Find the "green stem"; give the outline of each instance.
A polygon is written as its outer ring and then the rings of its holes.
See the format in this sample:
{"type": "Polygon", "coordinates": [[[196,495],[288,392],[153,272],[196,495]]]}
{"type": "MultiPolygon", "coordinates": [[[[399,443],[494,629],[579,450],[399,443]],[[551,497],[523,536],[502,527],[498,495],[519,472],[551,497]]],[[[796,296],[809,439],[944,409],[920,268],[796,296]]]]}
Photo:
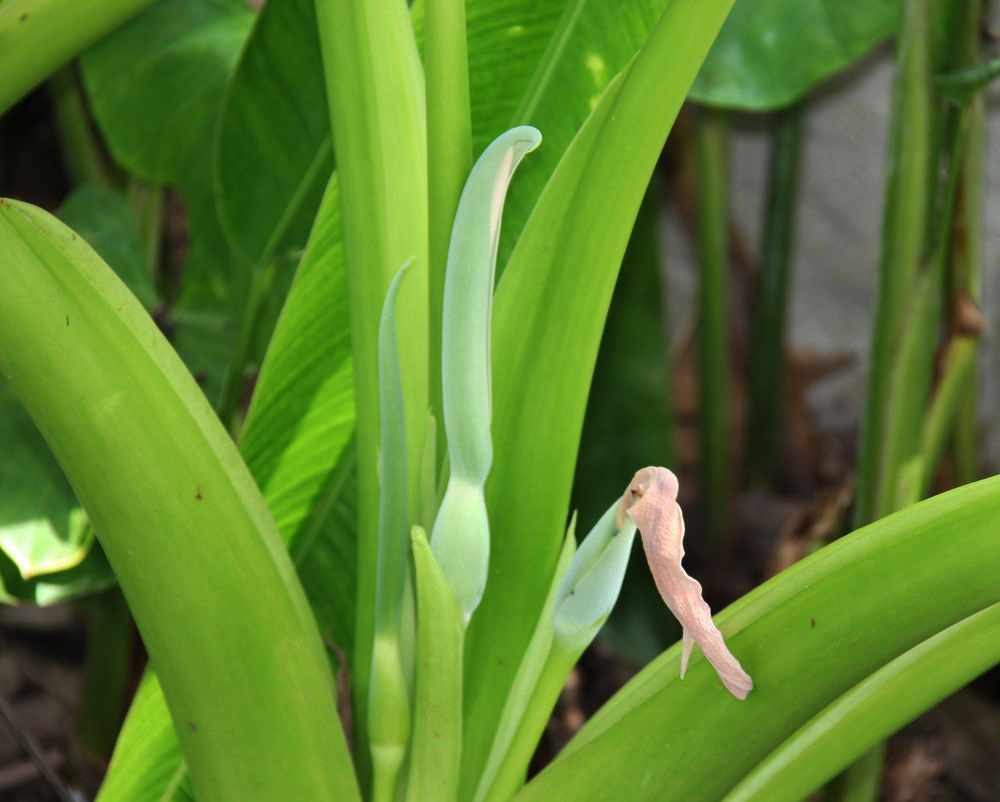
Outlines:
{"type": "MultiPolygon", "coordinates": [[[[353,671],[356,735],[354,744],[363,786],[369,777],[367,724],[368,686],[373,648],[379,488],[377,467],[379,435],[377,332],[385,293],[394,274],[407,259],[415,258],[399,297],[398,324],[403,396],[406,409],[407,475],[418,477],[428,409],[428,231],[426,114],[423,75],[406,3],[401,0],[315,0],[339,179],[344,244],[350,301],[352,350],[354,360],[359,498],[356,644],[353,671]]],[[[420,482],[409,482],[410,521],[419,520],[420,482]]]]}
{"type": "Polygon", "coordinates": [[[579,651],[565,648],[558,639],[554,639],[548,656],[514,737],[486,795],[477,795],[475,802],[503,802],[512,798],[525,781],[526,770],[542,736],[567,679],[580,655],[579,651]]]}
{"type": "Polygon", "coordinates": [[[941,377],[925,422],[922,449],[923,476],[921,490],[923,496],[930,490],[936,468],[945,450],[949,435],[953,434],[960,413],[969,395],[970,378],[974,367],[978,343],[974,338],[960,335],[952,338],[945,352],[941,377]]]}
{"type": "Polygon", "coordinates": [[[708,537],[716,546],[724,539],[729,519],[730,459],[728,424],[729,371],[727,270],[728,216],[726,195],[727,161],[727,121],[723,112],[705,108],[699,116],[697,128],[697,229],[699,276],[699,378],[700,443],[702,466],[702,504],[708,537]]]}
{"type": "MultiPolygon", "coordinates": [[[[956,312],[963,303],[978,304],[981,300],[981,258],[985,138],[986,122],[983,96],[979,93],[961,113],[968,117],[968,136],[953,225],[950,273],[952,308],[956,312]]],[[[952,450],[956,484],[966,484],[979,478],[978,378],[976,360],[970,359],[971,364],[964,382],[955,416],[952,450]]],[[[980,59],[980,23],[982,2],[958,3],[957,12],[960,17],[955,66],[960,68],[975,65],[980,59]]]]}
{"type": "Polygon", "coordinates": [[[747,434],[748,451],[746,459],[750,481],[772,482],[777,463],[782,419],[784,348],[790,269],[801,145],[802,107],[797,104],[777,113],[773,122],[761,264],[761,273],[754,304],[749,379],[750,403],[747,434]]]}
{"type": "Polygon", "coordinates": [[[113,588],[88,600],[85,604],[89,616],[87,655],[84,669],[82,699],[77,721],[77,732],[81,742],[91,754],[106,759],[110,757],[125,714],[129,663],[131,658],[134,628],[125,599],[118,588],[113,588]]]}
{"type": "Polygon", "coordinates": [[[236,434],[239,428],[238,407],[241,399],[246,371],[260,318],[263,302],[275,276],[275,267],[271,265],[262,269],[255,269],[251,272],[248,292],[235,348],[222,385],[218,402],[216,407],[220,418],[231,432],[236,434]]]}
{"type": "Polygon", "coordinates": [[[126,188],[129,207],[138,232],[140,244],[151,276],[155,282],[159,275],[162,232],[163,191],[161,187],[149,184],[130,175],[126,188]]]}
{"type": "Polygon", "coordinates": [[[154,0],[7,0],[0,4],[0,76],[0,115],[5,112],[32,89],[78,54],[150,5],[154,0]]]}
{"type": "Polygon", "coordinates": [[[105,187],[112,187],[120,184],[120,177],[107,157],[90,119],[80,83],[73,65],[67,65],[53,74],[48,85],[55,125],[60,139],[62,156],[72,183],[76,185],[93,184],[105,187]]]}
{"type": "Polygon", "coordinates": [[[885,743],[880,743],[867,752],[846,770],[828,784],[822,796],[822,802],[871,802],[878,799],[881,784],[882,768],[885,752],[885,743]]]}
{"type": "MultiPolygon", "coordinates": [[[[429,0],[426,4],[424,24],[425,37],[424,48],[426,80],[428,192],[429,218],[429,293],[430,368],[429,382],[432,412],[437,422],[443,421],[441,379],[441,326],[446,266],[453,223],[461,194],[473,163],[470,101],[464,0],[429,0]]],[[[445,431],[443,425],[437,427],[437,453],[444,454],[445,431]]]]}
{"type": "MultiPolygon", "coordinates": [[[[888,430],[891,422],[910,431],[900,435],[913,448],[919,447],[919,432],[926,399],[913,392],[897,394],[901,409],[890,408],[890,394],[908,313],[915,301],[918,271],[925,251],[925,235],[929,213],[931,118],[929,80],[928,0],[907,0],[897,51],[897,71],[895,80],[889,150],[889,171],[886,188],[878,295],[862,434],[857,497],[854,514],[857,527],[894,511],[885,504],[896,484],[901,463],[891,460],[888,430]]],[[[929,360],[932,355],[920,353],[915,357],[929,360]]]]}

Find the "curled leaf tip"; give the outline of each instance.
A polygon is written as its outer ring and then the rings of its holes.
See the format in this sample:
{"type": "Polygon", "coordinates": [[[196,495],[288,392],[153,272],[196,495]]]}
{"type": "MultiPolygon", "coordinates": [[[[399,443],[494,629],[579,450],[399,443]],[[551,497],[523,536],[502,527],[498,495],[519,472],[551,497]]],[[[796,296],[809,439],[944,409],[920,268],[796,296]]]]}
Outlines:
{"type": "Polygon", "coordinates": [[[680,676],[684,677],[694,643],[698,644],[728,690],[739,699],[744,699],[753,687],[752,680],[726,646],[721,633],[713,623],[709,606],[703,599],[701,585],[686,573],[681,564],[684,555],[683,542],[685,528],[681,508],[677,502],[678,480],[672,472],[662,467],[647,467],[637,472],[622,498],[618,512],[618,524],[623,526],[626,515],[639,529],[649,565],[662,598],[683,627],[682,654],[680,676]]]}

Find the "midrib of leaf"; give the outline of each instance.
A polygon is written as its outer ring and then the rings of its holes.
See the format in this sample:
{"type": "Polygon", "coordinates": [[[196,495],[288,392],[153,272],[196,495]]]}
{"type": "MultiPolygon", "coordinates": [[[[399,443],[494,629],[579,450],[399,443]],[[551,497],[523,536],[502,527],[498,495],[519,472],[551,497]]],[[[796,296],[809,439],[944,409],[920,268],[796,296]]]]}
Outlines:
{"type": "Polygon", "coordinates": [[[514,115],[512,122],[517,123],[533,119],[538,106],[569,42],[588,0],[573,0],[572,4],[568,6],[560,23],[543,57],[540,65],[514,115]]]}
{"type": "Polygon", "coordinates": [[[298,212],[304,196],[317,176],[328,155],[332,153],[332,138],[327,134],[316,152],[307,169],[303,173],[296,185],[295,189],[290,195],[287,203],[271,235],[266,243],[258,264],[267,264],[273,256],[275,251],[298,212]]]}

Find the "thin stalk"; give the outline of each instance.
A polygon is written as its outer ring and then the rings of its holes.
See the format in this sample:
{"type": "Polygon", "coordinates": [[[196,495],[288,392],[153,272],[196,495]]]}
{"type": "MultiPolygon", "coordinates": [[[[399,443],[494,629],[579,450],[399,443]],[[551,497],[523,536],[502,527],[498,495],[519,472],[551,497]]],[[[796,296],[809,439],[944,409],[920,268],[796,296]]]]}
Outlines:
{"type": "Polygon", "coordinates": [[[750,481],[773,482],[779,449],[782,413],[784,352],[790,267],[801,147],[802,104],[796,104],[776,113],[772,126],[760,278],[753,309],[752,347],[750,352],[747,468],[750,481]]]}
{"type": "Polygon", "coordinates": [[[717,545],[724,539],[729,520],[730,458],[728,423],[729,370],[727,269],[728,215],[726,196],[727,156],[727,122],[724,112],[706,109],[699,116],[697,127],[697,228],[699,279],[699,377],[700,443],[702,466],[702,506],[709,540],[717,545]]]}
{"type": "MultiPolygon", "coordinates": [[[[453,222],[463,187],[473,162],[467,47],[464,0],[429,0],[426,4],[424,24],[424,59],[426,75],[427,141],[429,228],[429,291],[430,367],[429,383],[432,413],[437,421],[442,421],[441,358],[441,325],[446,266],[453,222]]],[[[437,453],[444,454],[444,426],[437,426],[437,453]]]]}
{"type": "Polygon", "coordinates": [[[152,4],[153,0],[8,0],[0,4],[0,76],[0,115],[5,112],[38,84],[85,49],[152,4]]]}
{"type": "MultiPolygon", "coordinates": [[[[406,3],[402,0],[315,0],[338,171],[351,318],[351,339],[354,360],[359,498],[356,638],[353,673],[356,732],[354,745],[363,786],[369,783],[370,773],[367,725],[368,686],[373,648],[379,488],[377,465],[379,434],[377,332],[385,293],[394,274],[407,259],[414,258],[405,287],[401,288],[397,320],[403,396],[406,410],[407,475],[418,477],[428,409],[428,225],[426,113],[423,75],[406,3]]],[[[420,482],[409,482],[410,521],[419,520],[420,482]]]]}
{"type": "Polygon", "coordinates": [[[163,191],[161,187],[149,184],[130,175],[126,188],[129,207],[138,232],[140,245],[152,278],[156,281],[159,275],[163,214],[163,191]]]}
{"type": "Polygon", "coordinates": [[[225,375],[216,408],[220,418],[234,435],[238,432],[239,424],[237,413],[242,394],[245,375],[262,310],[263,302],[275,277],[275,267],[271,265],[262,269],[254,269],[250,275],[250,283],[236,344],[230,364],[225,375]]]}
{"type": "Polygon", "coordinates": [[[931,488],[935,470],[945,451],[949,436],[953,434],[958,418],[969,395],[970,378],[973,374],[978,343],[975,338],[967,336],[954,336],[945,351],[941,377],[925,422],[922,449],[923,476],[920,494],[926,495],[931,488]]]}
{"type": "Polygon", "coordinates": [[[89,619],[87,653],[83,677],[82,701],[77,720],[77,732],[83,746],[92,754],[105,759],[110,757],[125,714],[129,664],[131,659],[134,629],[127,605],[119,588],[113,588],[88,600],[85,605],[89,619]]]}
{"type": "MultiPolygon", "coordinates": [[[[886,187],[879,289],[864,418],[855,517],[856,526],[869,523],[919,498],[924,467],[920,460],[925,409],[929,397],[940,312],[942,282],[940,249],[945,247],[939,237],[935,244],[938,250],[921,270],[928,251],[936,178],[933,167],[939,130],[931,103],[930,81],[932,45],[929,0],[906,0],[896,53],[897,60],[889,148],[889,170],[886,187]]],[[[860,801],[877,799],[885,746],[880,744],[859,760],[827,789],[826,799],[860,801]]]]}
{"type": "MultiPolygon", "coordinates": [[[[981,300],[981,258],[985,137],[986,124],[983,97],[978,93],[960,113],[968,118],[968,137],[953,224],[951,258],[949,268],[953,317],[952,328],[960,331],[962,322],[959,318],[965,304],[978,305],[981,300]]],[[[962,387],[956,413],[951,452],[956,484],[965,484],[979,479],[978,388],[977,364],[973,357],[962,387]]],[[[961,16],[957,40],[958,51],[954,66],[962,68],[977,64],[980,56],[980,26],[982,3],[975,0],[958,4],[958,12],[961,16]]]]}
{"type": "Polygon", "coordinates": [[[91,123],[81,85],[73,65],[68,65],[54,73],[48,84],[56,130],[60,140],[62,157],[72,183],[76,185],[93,184],[105,187],[113,187],[119,183],[120,177],[109,160],[91,123]]]}
{"type": "MultiPolygon", "coordinates": [[[[928,0],[907,0],[897,47],[897,70],[895,79],[889,149],[889,172],[887,178],[877,304],[862,432],[855,524],[861,526],[894,510],[885,506],[887,488],[895,485],[901,464],[889,462],[886,432],[893,417],[903,413],[909,422],[917,424],[909,443],[914,449],[919,447],[919,422],[926,402],[914,393],[898,395],[904,409],[889,409],[893,365],[897,363],[908,308],[913,303],[918,271],[924,254],[926,225],[929,214],[931,116],[929,82],[928,0]]],[[[930,354],[919,354],[919,358],[929,360],[930,354]]]]}

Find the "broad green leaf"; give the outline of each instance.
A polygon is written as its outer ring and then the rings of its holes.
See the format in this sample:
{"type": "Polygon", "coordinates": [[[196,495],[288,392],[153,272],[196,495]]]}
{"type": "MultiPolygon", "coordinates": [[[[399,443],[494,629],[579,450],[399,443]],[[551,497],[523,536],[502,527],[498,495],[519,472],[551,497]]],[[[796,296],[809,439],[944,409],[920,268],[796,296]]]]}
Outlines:
{"type": "Polygon", "coordinates": [[[323,200],[310,239],[264,361],[240,439],[241,452],[263,492],[286,543],[295,550],[300,533],[331,481],[336,481],[336,468],[352,439],[354,426],[353,371],[349,340],[347,290],[340,233],[340,206],[336,180],[331,181],[323,200]]]}
{"type": "Polygon", "coordinates": [[[901,4],[899,0],[756,0],[736,3],[691,90],[692,99],[711,105],[754,110],[766,110],[786,105],[800,98],[819,82],[852,64],[895,31],[898,24],[901,4]]]}
{"type": "MultiPolygon", "coordinates": [[[[727,643],[755,679],[755,688],[743,703],[728,696],[705,658],[696,654],[683,681],[679,676],[681,644],[676,644],[631,681],[584,726],[559,757],[517,796],[518,802],[558,798],[654,800],[721,799],[764,760],[831,704],[850,714],[844,718],[833,711],[822,720],[834,730],[824,749],[797,764],[792,751],[783,757],[790,770],[810,772],[819,781],[844,767],[854,747],[864,747],[959,686],[998,658],[995,635],[991,643],[965,641],[987,635],[976,628],[987,621],[969,621],[967,633],[944,633],[943,642],[955,637],[956,650],[924,664],[941,666],[943,677],[910,670],[902,682],[891,675],[930,651],[941,655],[929,638],[1000,602],[1000,588],[994,579],[1000,569],[1000,542],[995,535],[1000,512],[1000,477],[957,489],[892,515],[830,545],[758,588],[716,617],[727,643]],[[896,686],[878,690],[887,680],[896,686]],[[889,665],[902,655],[903,664],[889,665]]],[[[818,719],[787,745],[791,751],[823,731],[818,719]]],[[[768,800],[802,798],[779,793],[762,797],[768,800]]],[[[989,626],[995,630],[995,612],[989,612],[989,626]]]]}
{"type": "Polygon", "coordinates": [[[106,35],[150,4],[153,0],[110,0],[95,7],[75,0],[14,0],[0,3],[0,72],[4,77],[0,90],[0,116],[28,92],[86,48],[106,35]]]}
{"type": "Polygon", "coordinates": [[[201,802],[252,797],[338,799],[358,798],[337,714],[333,686],[314,620],[267,507],[232,442],[191,377],[136,299],[83,241],[51,216],[31,206],[4,200],[0,210],[0,366],[40,428],[93,522],[164,686],[167,703],[201,802]],[[238,552],[239,562],[225,561],[238,552]]]}
{"type": "Polygon", "coordinates": [[[125,198],[120,192],[92,185],[85,185],[73,191],[58,210],[57,215],[61,221],[71,228],[98,252],[147,310],[153,311],[160,302],[151,278],[151,267],[145,261],[136,226],[125,198]]]}
{"type": "Polygon", "coordinates": [[[828,706],[790,737],[726,796],[726,802],[754,799],[775,802],[800,800],[833,776],[835,769],[857,759],[880,739],[896,731],[941,699],[1000,662],[1000,604],[995,604],[964,619],[922,642],[874,673],[828,706]]]}
{"type": "Polygon", "coordinates": [[[131,705],[116,746],[108,771],[97,798],[97,802],[113,802],[128,800],[132,802],[174,802],[184,797],[178,795],[178,790],[187,778],[187,769],[180,752],[170,716],[155,674],[151,671],[147,671],[131,705]]]}
{"type": "Polygon", "coordinates": [[[535,612],[543,606],[562,538],[583,414],[601,333],[619,267],[643,195],[665,139],[695,75],[731,4],[726,1],[672,0],[632,64],[609,88],[563,157],[527,223],[497,288],[494,312],[494,450],[498,469],[487,484],[487,501],[494,538],[487,588],[466,640],[466,736],[462,775],[475,776],[482,765],[517,666],[510,656],[522,653],[530,638],[535,612]]]}
{"type": "MultiPolygon", "coordinates": [[[[331,183],[259,377],[240,441],[240,450],[264,497],[291,555],[325,640],[343,651],[349,660],[353,650],[355,574],[356,483],[351,445],[354,420],[352,366],[346,325],[347,297],[339,235],[339,200],[334,179],[331,183]]],[[[161,731],[173,726],[162,717],[155,724],[127,722],[108,776],[114,787],[129,788],[140,782],[151,790],[148,796],[102,796],[101,801],[156,802],[165,789],[159,778],[180,760],[177,739],[161,739],[143,748],[142,726],[161,731]],[[142,759],[125,756],[142,748],[142,759]],[[132,776],[118,777],[118,764],[132,776]]]]}
{"type": "MultiPolygon", "coordinates": [[[[153,183],[173,185],[181,190],[188,208],[192,238],[187,270],[218,278],[227,269],[228,250],[216,215],[212,184],[212,143],[224,90],[254,17],[250,7],[240,0],[163,0],[85,54],[79,63],[93,114],[115,159],[131,173],[153,183]]],[[[227,297],[222,286],[212,288],[218,297],[227,297]]]]}
{"type": "MultiPolygon", "coordinates": [[[[83,560],[91,546],[92,532],[70,486],[37,428],[7,382],[0,383],[0,437],[4,458],[0,463],[0,549],[14,564],[22,580],[71,568],[83,560]]],[[[16,597],[16,587],[6,588],[7,594],[16,597]]]]}
{"type": "MultiPolygon", "coordinates": [[[[605,501],[617,494],[640,465],[674,465],[672,405],[670,395],[670,361],[666,339],[665,307],[661,269],[659,184],[654,179],[645,196],[627,248],[609,308],[589,394],[573,486],[572,507],[583,521],[595,520],[602,514],[605,501]]],[[[640,548],[631,553],[629,571],[614,611],[601,631],[601,638],[640,664],[647,663],[677,638],[676,622],[662,602],[640,548]]]]}
{"type": "Polygon", "coordinates": [[[334,165],[324,86],[321,80],[322,66],[313,0],[274,0],[265,4],[247,41],[224,98],[214,144],[214,174],[220,223],[231,246],[247,263],[258,264],[302,250],[334,165]]]}
{"type": "Polygon", "coordinates": [[[462,707],[462,647],[464,628],[464,617],[457,599],[433,555],[424,532],[420,527],[413,527],[412,547],[417,605],[417,638],[412,747],[406,799],[412,802],[432,801],[452,802],[457,798],[461,745],[462,707]]]}
{"type": "MultiPolygon", "coordinates": [[[[94,591],[108,585],[112,578],[102,557],[85,562],[93,541],[93,532],[66,479],[38,430],[11,389],[0,380],[0,440],[5,458],[0,464],[0,548],[16,566],[19,576],[0,580],[4,588],[0,598],[47,603],[88,591],[88,577],[94,591]],[[48,576],[74,569],[73,578],[48,576]]],[[[59,217],[93,246],[150,311],[158,302],[126,202],[118,192],[87,185],[73,192],[59,210],[59,217]]]]}

